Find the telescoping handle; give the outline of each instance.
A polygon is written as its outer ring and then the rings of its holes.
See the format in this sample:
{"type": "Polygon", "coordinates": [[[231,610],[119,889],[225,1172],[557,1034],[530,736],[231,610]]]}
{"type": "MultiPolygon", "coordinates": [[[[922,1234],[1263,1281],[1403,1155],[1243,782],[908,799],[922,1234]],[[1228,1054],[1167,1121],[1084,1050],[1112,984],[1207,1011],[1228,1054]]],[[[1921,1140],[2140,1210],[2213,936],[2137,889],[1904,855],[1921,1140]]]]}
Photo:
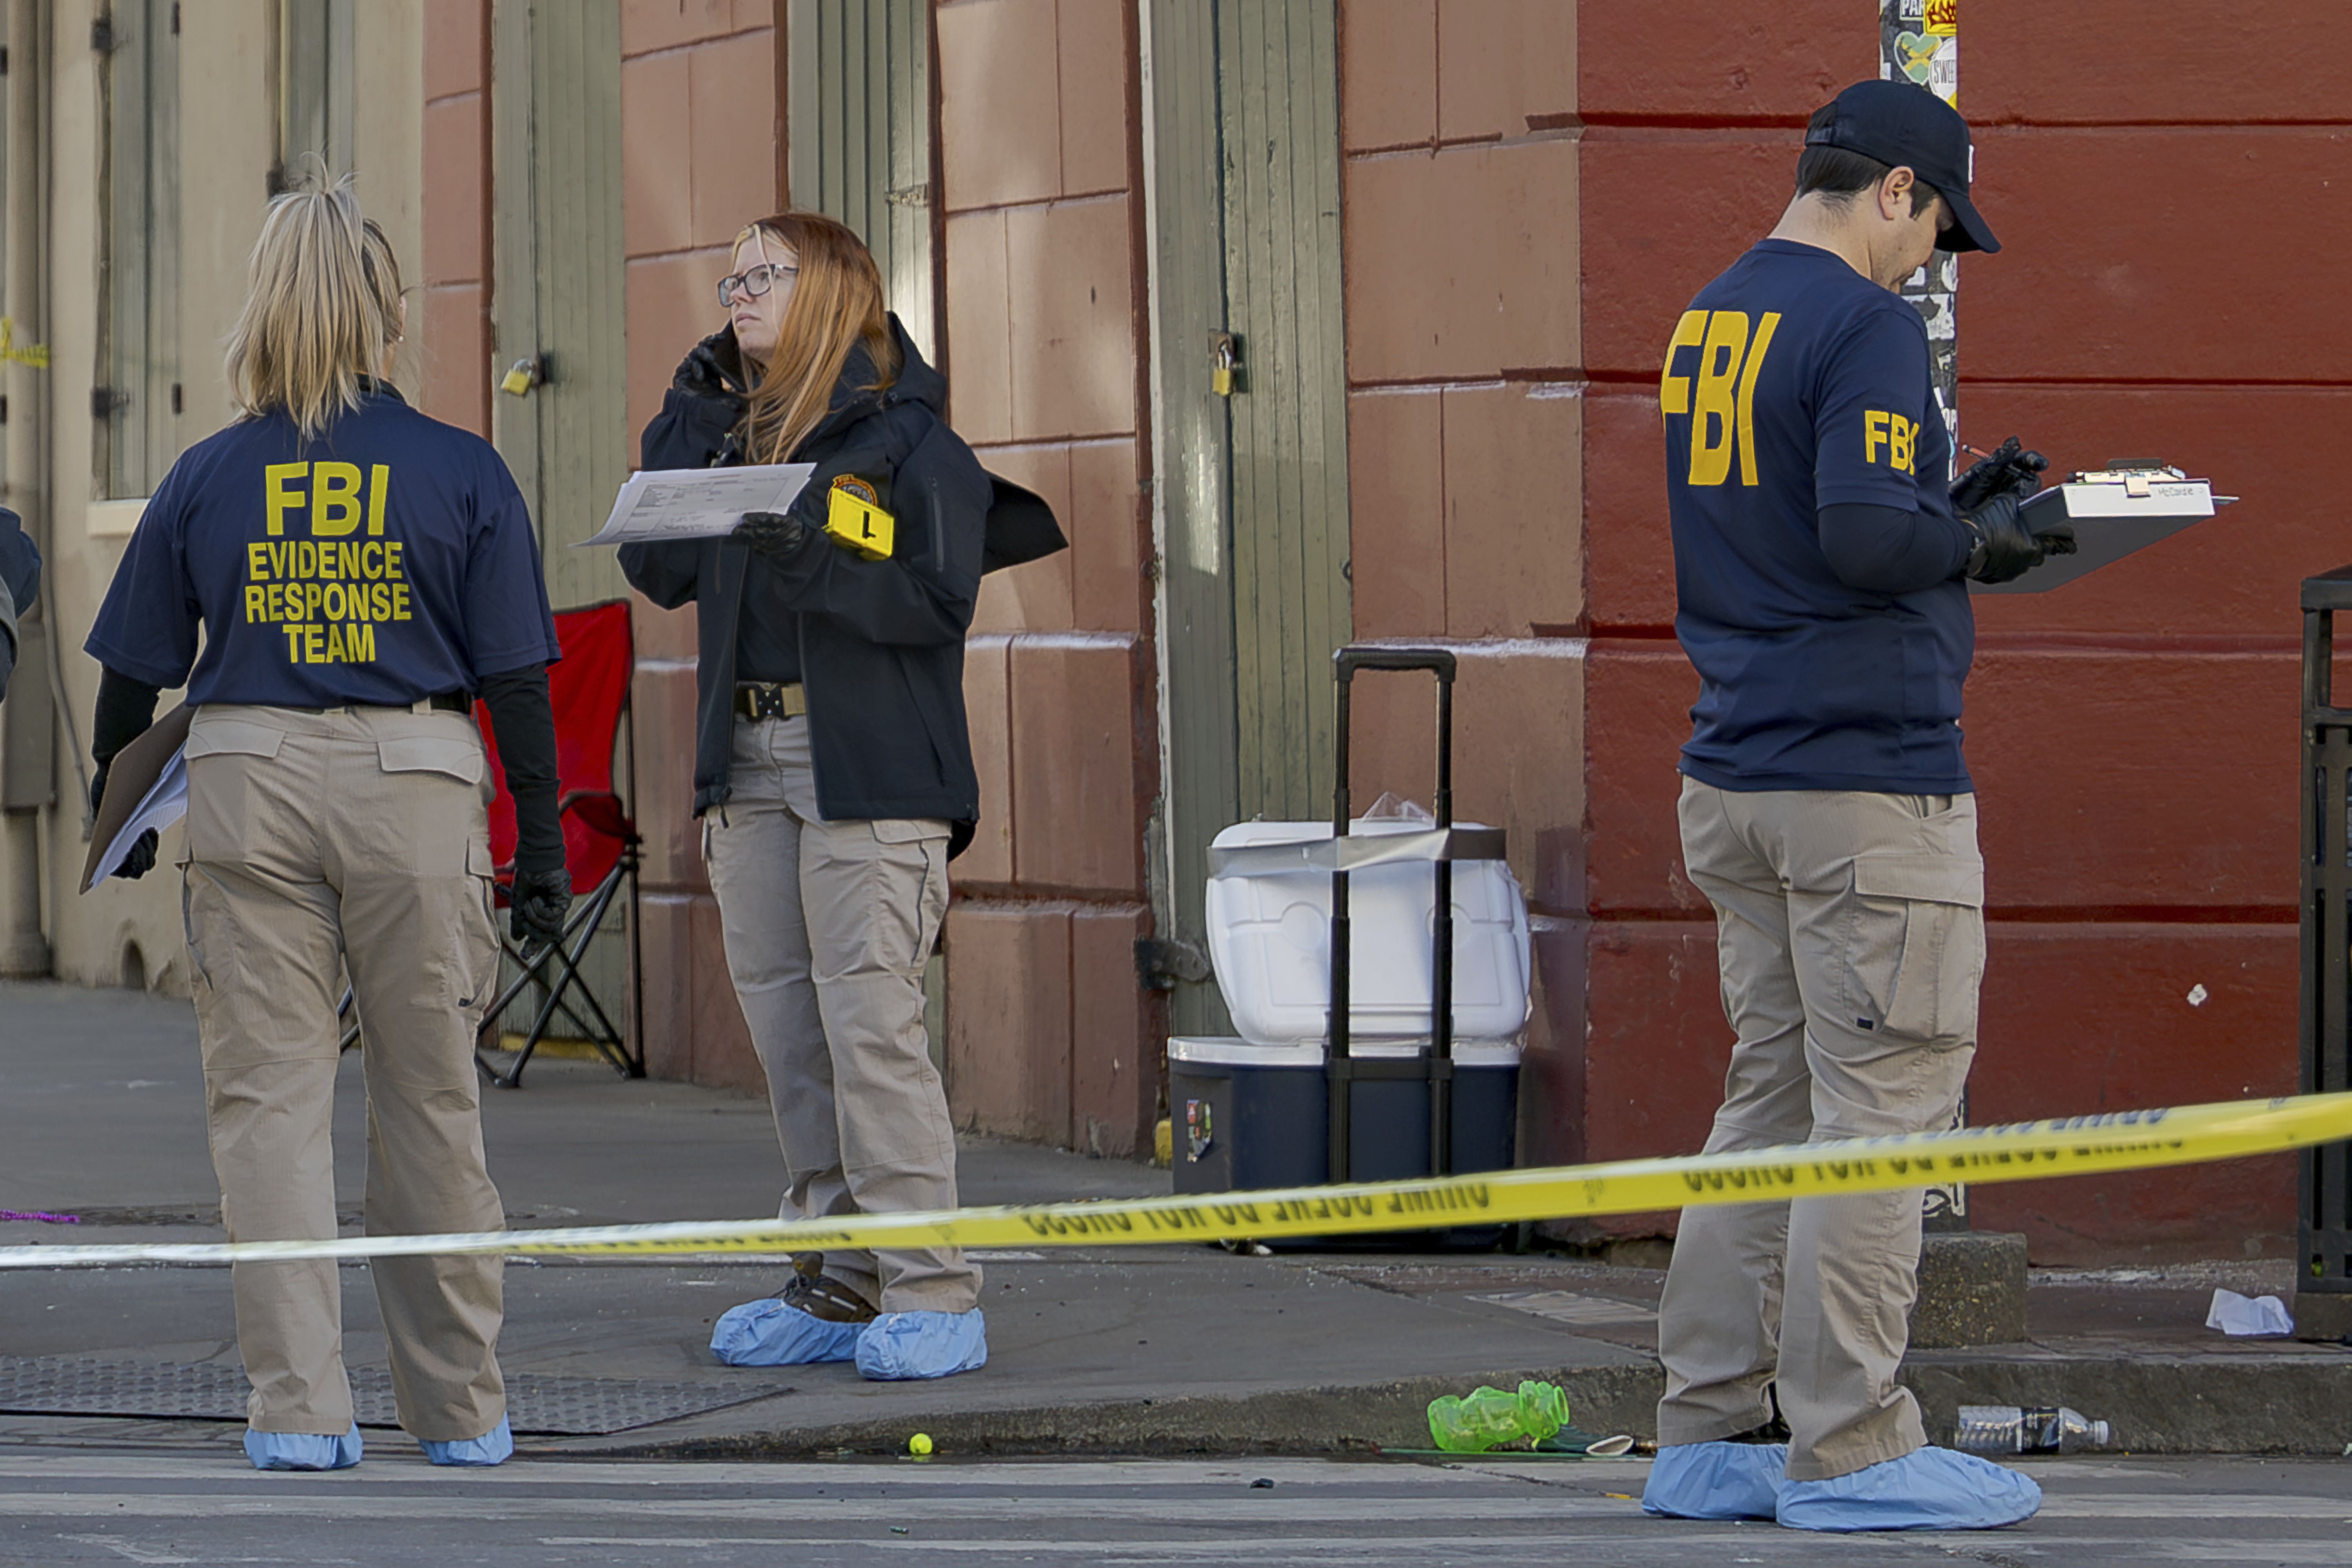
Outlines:
{"type": "MultiPolygon", "coordinates": [[[[1451,770],[1452,690],[1456,672],[1456,656],[1445,649],[1349,646],[1336,651],[1336,756],[1333,830],[1334,843],[1349,836],[1350,817],[1350,700],[1353,677],[1360,670],[1429,671],[1437,678],[1435,816],[1440,830],[1452,827],[1451,770]]],[[[1351,942],[1349,871],[1341,856],[1332,870],[1328,1079],[1330,1091],[1330,1169],[1333,1182],[1348,1181],[1350,1160],[1351,1084],[1355,1072],[1350,1063],[1351,942]]],[[[1450,1173],[1453,942],[1451,860],[1442,858],[1434,863],[1431,1051],[1424,1069],[1431,1087],[1431,1145],[1433,1174],[1450,1173]]]]}

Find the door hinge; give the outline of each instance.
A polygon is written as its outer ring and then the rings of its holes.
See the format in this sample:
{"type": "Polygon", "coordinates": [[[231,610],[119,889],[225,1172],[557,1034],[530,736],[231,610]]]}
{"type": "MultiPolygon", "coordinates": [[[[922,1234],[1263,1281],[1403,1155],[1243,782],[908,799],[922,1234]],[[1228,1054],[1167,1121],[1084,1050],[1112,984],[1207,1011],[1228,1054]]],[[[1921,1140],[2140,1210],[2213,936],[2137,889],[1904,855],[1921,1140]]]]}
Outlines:
{"type": "Polygon", "coordinates": [[[129,406],[132,396],[127,391],[103,386],[92,387],[90,397],[90,411],[93,418],[108,418],[117,410],[129,406]]]}
{"type": "Polygon", "coordinates": [[[90,36],[90,47],[94,51],[103,54],[110,54],[118,44],[110,14],[99,16],[91,24],[90,36]]]}
{"type": "Polygon", "coordinates": [[[1180,983],[1199,983],[1212,978],[1213,971],[1206,955],[1196,946],[1181,939],[1147,937],[1136,940],[1134,950],[1139,984],[1146,990],[1169,991],[1180,983]]]}
{"type": "Polygon", "coordinates": [[[930,186],[927,182],[916,184],[891,189],[887,193],[886,201],[887,205],[898,206],[927,206],[930,200],[930,186]]]}

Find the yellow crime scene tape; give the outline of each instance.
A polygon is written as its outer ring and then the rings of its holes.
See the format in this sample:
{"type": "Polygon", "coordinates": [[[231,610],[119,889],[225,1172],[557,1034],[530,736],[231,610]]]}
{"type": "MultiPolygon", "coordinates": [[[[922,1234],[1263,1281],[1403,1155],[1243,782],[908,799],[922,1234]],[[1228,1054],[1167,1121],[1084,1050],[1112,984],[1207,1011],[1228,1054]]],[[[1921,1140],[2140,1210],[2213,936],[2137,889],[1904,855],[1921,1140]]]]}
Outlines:
{"type": "Polygon", "coordinates": [[[1974,1184],[2111,1173],[2263,1154],[2352,1138],[2352,1092],[2112,1113],[1721,1153],[1328,1186],[824,1218],[812,1221],[691,1222],[462,1234],[213,1244],[35,1245],[0,1247],[0,1268],[135,1264],[201,1264],[488,1253],[569,1256],[769,1253],[846,1247],[1088,1247],[1353,1234],[1608,1215],[1901,1189],[1957,1181],[1974,1184]]]}

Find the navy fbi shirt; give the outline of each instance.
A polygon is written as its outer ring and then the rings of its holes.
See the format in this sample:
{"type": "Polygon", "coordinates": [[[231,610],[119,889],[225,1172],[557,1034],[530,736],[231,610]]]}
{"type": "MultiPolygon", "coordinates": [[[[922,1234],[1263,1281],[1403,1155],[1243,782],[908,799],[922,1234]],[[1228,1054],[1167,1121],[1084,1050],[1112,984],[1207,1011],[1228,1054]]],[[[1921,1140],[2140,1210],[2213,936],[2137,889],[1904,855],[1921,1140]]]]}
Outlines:
{"type": "Polygon", "coordinates": [[[1969,793],[1958,720],[1975,640],[1972,612],[1959,574],[1911,594],[1877,593],[1849,585],[1835,574],[1821,544],[1817,515],[1822,508],[1863,503],[1949,517],[1950,441],[1933,396],[1928,341],[1916,309],[1823,248],[1766,238],[1699,293],[1675,326],[1660,383],[1678,599],[1677,637],[1703,680],[1681,771],[1727,791],[1844,790],[1910,794],[1969,793]]]}
{"type": "Polygon", "coordinates": [[[358,411],[341,414],[321,437],[306,445],[282,409],[242,420],[186,450],[153,493],[85,646],[105,666],[161,689],[188,683],[188,701],[302,709],[408,705],[435,694],[478,689],[482,678],[558,659],[557,641],[527,508],[503,462],[486,441],[412,410],[390,388],[373,383],[358,411]]]}

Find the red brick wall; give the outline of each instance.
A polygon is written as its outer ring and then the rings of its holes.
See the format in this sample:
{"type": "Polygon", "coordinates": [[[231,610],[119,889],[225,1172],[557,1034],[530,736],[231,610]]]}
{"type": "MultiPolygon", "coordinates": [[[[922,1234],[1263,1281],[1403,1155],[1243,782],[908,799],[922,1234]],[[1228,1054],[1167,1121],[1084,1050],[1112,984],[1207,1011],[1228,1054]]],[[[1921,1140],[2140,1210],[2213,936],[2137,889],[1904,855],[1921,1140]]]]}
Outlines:
{"type": "MultiPolygon", "coordinates": [[[[772,0],[623,0],[621,63],[629,426],[634,439],[656,413],[677,363],[700,337],[726,324],[713,289],[729,264],[733,238],[748,223],[780,207],[784,158],[777,115],[778,46],[772,0]]],[[[639,905],[646,1061],[653,1076],[766,1091],[726,970],[720,928],[692,814],[696,646],[694,608],[665,613],[633,595],[637,661],[632,698],[638,825],[646,838],[639,905]]]]}
{"type": "MultiPolygon", "coordinates": [[[[2015,431],[2067,469],[2145,453],[2176,462],[2249,498],[2224,519],[2056,594],[1980,602],[1979,660],[1969,690],[1969,761],[1980,788],[1993,928],[1972,1112],[1980,1121],[2284,1092],[2295,1083],[2295,583],[2347,552],[2328,540],[2320,455],[2347,406],[2344,321],[2305,304],[2303,258],[2339,249],[2352,159],[2346,91],[2300,78],[2283,94],[2276,67],[2294,9],[2256,3],[2221,31],[2113,0],[2061,7],[1975,0],[1965,25],[1961,103],[1979,128],[1978,200],[2006,241],[2002,255],[1964,261],[1959,309],[1962,435],[1980,446],[2015,431]]],[[[1784,202],[1802,116],[1835,86],[1875,71],[1866,9],[1811,2],[1760,28],[1690,37],[1632,25],[1629,6],[1582,5],[1584,347],[1591,387],[1585,448],[1586,563],[1592,640],[1587,722],[1590,950],[1582,1142],[1595,1158],[1696,1148],[1717,1098],[1726,1034],[1715,1008],[1710,925],[1678,868],[1672,768],[1695,682],[1671,638],[1672,589],[1653,394],[1659,342],[1686,298],[1763,230],[1784,202]]],[[[2028,1231],[2040,1261],[2286,1251],[2294,1224],[2291,1163],[2273,1159],[2109,1179],[1979,1189],[1977,1224],[2028,1231]]]]}
{"type": "Polygon", "coordinates": [[[953,866],[957,896],[947,924],[950,1096],[961,1125],[1118,1155],[1148,1147],[1160,1085],[1159,1007],[1137,984],[1132,944],[1150,929],[1143,879],[1143,824],[1157,782],[1157,726],[1149,622],[1146,401],[1140,372],[1145,337],[1133,7],[1097,0],[951,0],[937,9],[947,339],[954,424],[988,466],[1046,497],[1072,541],[1069,552],[987,578],[968,649],[967,695],[982,793],[980,838],[953,866]]]}

